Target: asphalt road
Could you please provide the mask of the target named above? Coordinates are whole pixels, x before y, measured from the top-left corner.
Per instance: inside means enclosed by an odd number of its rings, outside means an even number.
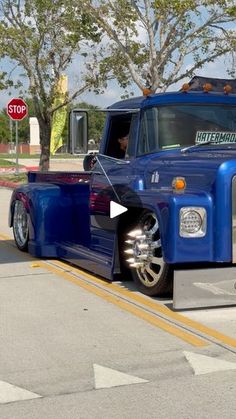
[[[116,284],[111,285],[66,264],[55,261],[36,260],[16,249],[6,222],[11,191],[0,188],[0,370],[0,419],[117,419],[147,419],[236,418],[236,308],[189,311],[179,314],[168,309],[172,301],[147,298],[136,292],[132,283]]]

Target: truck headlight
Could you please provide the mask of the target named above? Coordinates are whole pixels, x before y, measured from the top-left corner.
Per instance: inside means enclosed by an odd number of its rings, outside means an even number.
[[[206,209],[201,207],[184,207],[180,209],[180,216],[179,233],[181,237],[204,237],[206,233],[206,223],[207,225],[206,218]]]

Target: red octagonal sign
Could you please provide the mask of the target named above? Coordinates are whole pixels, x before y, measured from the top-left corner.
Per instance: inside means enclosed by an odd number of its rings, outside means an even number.
[[[27,116],[28,112],[28,107],[24,100],[20,98],[12,98],[7,105],[7,113],[10,118],[14,120],[21,120]]]

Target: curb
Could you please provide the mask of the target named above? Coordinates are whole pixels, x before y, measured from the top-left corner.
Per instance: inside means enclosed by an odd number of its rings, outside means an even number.
[[[27,173],[29,171],[37,171],[39,170],[39,166],[24,166],[19,169],[19,173]],[[15,173],[16,169],[14,166],[14,168],[8,167],[10,168],[0,167],[0,172],[2,172],[4,174],[10,174]]]
[[[1,181],[0,179],[0,187],[3,187],[13,189],[18,186],[21,184],[19,183],[7,181]]]
[[[1,177],[0,179],[0,187],[4,187],[6,188],[13,189],[21,184],[20,182],[16,182],[1,180]],[[38,171],[39,169],[39,167],[38,166],[34,166],[30,167],[26,166],[28,167],[24,167],[26,174],[29,171]],[[22,173],[24,173],[23,171]],[[9,172],[8,174],[10,174]],[[6,173],[7,175],[7,172]]]

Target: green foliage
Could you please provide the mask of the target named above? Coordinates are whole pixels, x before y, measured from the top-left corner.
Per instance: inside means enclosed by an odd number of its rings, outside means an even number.
[[[6,114],[6,113],[2,111],[0,114],[0,143],[6,143],[10,141],[10,123],[9,118]]]
[[[20,174],[3,175],[1,175],[0,180],[5,181],[18,183],[20,184],[24,184],[28,182],[27,174],[23,173],[18,173]]]
[[[35,115],[38,119],[40,128],[40,140],[42,148],[42,153],[40,163],[42,169],[48,169],[50,150],[50,143],[52,116],[56,109],[69,103],[82,92],[89,87],[88,83],[82,83],[71,95],[67,94],[64,101],[55,107],[55,100],[57,93],[57,86],[62,74],[64,74],[76,55],[90,42],[98,42],[101,36],[96,24],[90,15],[81,9],[82,0],[75,2],[67,0],[25,0],[21,2],[13,0],[0,0],[0,35],[1,41],[0,56],[9,58],[24,71],[21,77],[15,81],[11,76],[11,71],[2,85],[17,87],[19,94],[26,94],[25,89],[27,82],[29,86],[26,92],[32,97]],[[3,74],[0,78],[0,89],[3,78]]]
[[[147,87],[154,91],[165,91],[170,85],[195,74],[196,70],[213,61],[217,58],[227,54],[231,59],[232,67],[228,66],[228,70],[231,75],[235,74],[236,31],[232,28],[236,18],[235,0],[145,0],[141,1],[135,0],[84,0],[84,7],[93,17],[98,26],[106,35],[109,40],[104,42],[100,49],[100,60],[97,60],[97,65],[93,62],[88,65],[89,81],[95,80],[99,90],[101,85],[105,88],[107,79],[116,78],[121,86],[127,88],[133,81],[142,90]]]
[[[0,167],[15,167],[15,164],[14,163],[0,158]]]

